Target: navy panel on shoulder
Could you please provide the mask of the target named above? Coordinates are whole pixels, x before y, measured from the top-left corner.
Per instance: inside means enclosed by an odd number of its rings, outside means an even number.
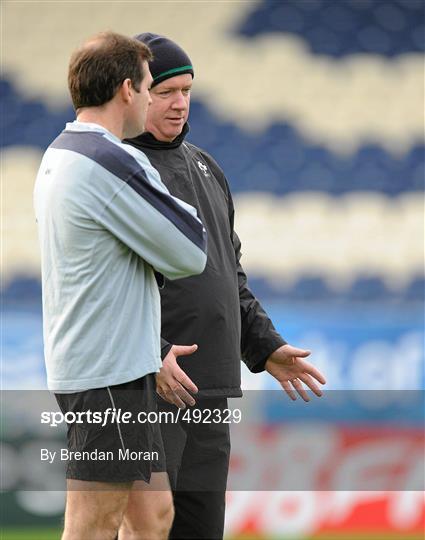
[[[150,184],[145,171],[131,155],[117,145],[107,139],[100,133],[89,131],[69,131],[65,130],[51,143],[50,148],[74,151],[89,158],[129,185],[137,194],[141,196],[152,206],[168,219],[189,239],[206,253],[206,236],[202,224],[187,212],[173,199]]]

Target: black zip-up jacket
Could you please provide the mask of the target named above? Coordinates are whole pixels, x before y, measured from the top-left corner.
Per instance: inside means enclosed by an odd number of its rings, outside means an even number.
[[[267,315],[248,287],[246,275],[240,263],[241,253],[241,243],[234,229],[234,207],[228,184],[222,170],[209,154],[184,140],[189,130],[187,123],[180,136],[170,143],[157,141],[151,133],[145,133],[134,139],[124,141],[143,151],[160,174],[163,182],[172,194],[195,207],[201,220],[208,232],[208,256],[206,268],[201,275],[173,281],[165,279],[161,293],[162,315],[162,358],[167,354],[172,344],[187,345],[198,343],[198,350],[192,355],[178,358],[178,363],[198,387],[197,397],[237,397],[242,395],[241,389],[240,362],[241,357],[252,372],[263,372],[265,362],[269,355],[279,347],[286,343],[277,332]]]

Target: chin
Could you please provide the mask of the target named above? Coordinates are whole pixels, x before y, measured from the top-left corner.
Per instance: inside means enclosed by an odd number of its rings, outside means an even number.
[[[175,138],[181,134],[183,130],[183,126],[182,128],[178,128],[171,130],[170,131],[168,134],[169,137],[174,139]]]

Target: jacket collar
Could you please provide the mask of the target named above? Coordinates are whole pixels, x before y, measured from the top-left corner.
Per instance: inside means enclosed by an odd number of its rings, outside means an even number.
[[[128,143],[136,147],[141,147],[155,149],[168,150],[172,149],[177,148],[182,144],[186,136],[189,131],[189,124],[186,122],[180,135],[175,139],[171,142],[158,141],[151,132],[145,132],[138,136],[132,139],[126,139],[124,142]]]

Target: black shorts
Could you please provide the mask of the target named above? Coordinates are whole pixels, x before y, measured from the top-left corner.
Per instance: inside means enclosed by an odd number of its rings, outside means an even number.
[[[180,420],[177,424],[160,423],[166,456],[167,471],[173,492],[175,516],[169,540],[208,539],[223,539],[225,508],[225,497],[230,455],[230,442],[229,425],[225,423],[188,423]],[[227,398],[209,398],[199,400],[193,408],[204,410],[228,409]],[[159,398],[159,411],[176,411],[176,407]]]
[[[150,482],[151,472],[158,470],[165,470],[165,458],[159,423],[140,422],[146,419],[145,413],[157,411],[157,406],[154,374],[149,374],[139,379],[117,385],[68,394],[54,394],[63,414],[69,413],[66,418],[74,419],[73,414],[79,413],[78,422],[68,422],[68,463],[66,477],[70,479],[101,482],[125,483],[140,480]]]

